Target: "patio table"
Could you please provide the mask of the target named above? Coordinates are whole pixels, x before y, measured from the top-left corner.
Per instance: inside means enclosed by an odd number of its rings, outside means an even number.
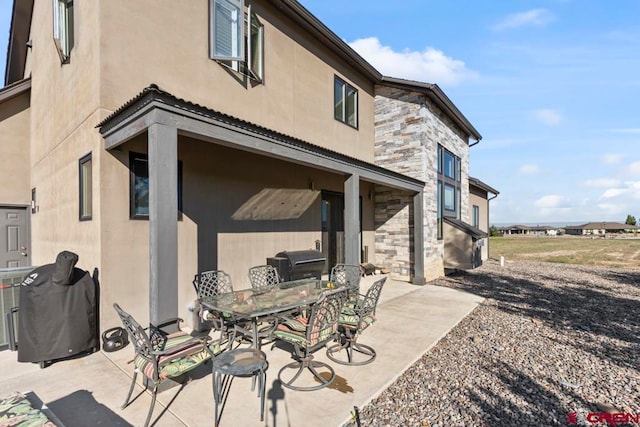
[[[308,306],[316,302],[325,290],[334,289],[337,285],[325,280],[313,279],[301,279],[281,283],[276,287],[268,289],[246,289],[202,298],[200,302],[205,309],[216,312],[239,321],[246,320],[252,323],[251,333],[254,347],[259,348],[258,324],[261,320]]]

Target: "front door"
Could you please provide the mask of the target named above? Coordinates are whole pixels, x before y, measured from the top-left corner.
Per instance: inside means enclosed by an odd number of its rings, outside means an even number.
[[[1,244],[0,251],[0,268],[13,268],[29,266],[31,265],[30,249],[28,245],[29,241],[29,225],[28,221],[27,208],[11,207],[0,207],[0,240]]]
[[[334,265],[338,263],[344,263],[344,196],[340,193],[327,192],[322,191],[322,253],[326,260],[323,273],[329,273]]]

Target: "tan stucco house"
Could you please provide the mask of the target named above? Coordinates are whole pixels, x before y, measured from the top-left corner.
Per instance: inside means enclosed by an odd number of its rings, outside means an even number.
[[[320,249],[326,257],[325,272],[336,262],[377,264],[390,270],[393,277],[420,285],[443,274],[445,266],[445,217],[469,224],[469,145],[482,137],[438,86],[383,76],[295,0],[200,0],[179,3],[166,0],[98,0],[90,2],[14,0],[5,86],[0,92],[0,153],[10,166],[0,172],[0,209],[22,217],[23,255],[7,254],[8,266],[51,263],[61,249],[78,253],[80,268],[98,269],[101,288],[101,322],[106,328],[118,323],[111,304],[118,302],[136,317],[156,322],[174,316],[188,317],[187,308],[195,295],[191,282],[196,272],[213,269],[226,270],[237,288],[248,287],[247,270],[284,250]]]

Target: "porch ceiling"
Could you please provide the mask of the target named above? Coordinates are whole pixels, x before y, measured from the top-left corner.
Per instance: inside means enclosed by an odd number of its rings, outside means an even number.
[[[176,128],[179,135],[184,135],[271,157],[282,159],[296,163],[345,175],[355,175],[366,181],[416,193],[423,191],[425,183],[410,177],[274,131],[213,110],[177,97],[160,89],[156,84],[152,84],[120,107],[96,126],[105,140],[105,149],[110,150],[144,132],[153,124],[162,124]]]

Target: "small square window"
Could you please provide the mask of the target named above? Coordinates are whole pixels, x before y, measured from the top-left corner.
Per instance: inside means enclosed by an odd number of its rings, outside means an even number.
[[[334,118],[352,127],[357,128],[358,126],[358,91],[353,87],[337,77],[334,78]]]
[[[53,22],[53,38],[62,63],[67,63],[69,60],[71,49],[73,48],[74,38],[74,34],[73,29],[74,25],[73,12],[73,0],[52,0]]]
[[[130,152],[129,158],[130,162],[130,219],[149,219],[149,179],[148,156],[145,154]],[[178,161],[178,219],[181,219],[182,207],[182,162]]]
[[[80,221],[91,220],[92,218],[92,155],[90,153],[79,160],[79,217]]]
[[[473,205],[472,210],[472,225],[477,228],[479,228],[480,220],[479,221],[480,215],[479,210],[479,206],[475,205]]]

